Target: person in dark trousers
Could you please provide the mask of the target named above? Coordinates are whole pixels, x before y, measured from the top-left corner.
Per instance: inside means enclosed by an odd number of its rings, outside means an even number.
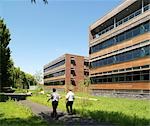
[[[71,89],[70,89],[66,96],[66,107],[68,114],[73,114],[72,108],[74,100],[75,99],[74,94]]]
[[[51,115],[53,118],[57,118],[57,110],[58,102],[60,98],[60,95],[57,93],[55,88],[53,88],[53,92],[51,93],[50,97],[47,102],[50,100],[52,100],[52,105],[53,111]]]

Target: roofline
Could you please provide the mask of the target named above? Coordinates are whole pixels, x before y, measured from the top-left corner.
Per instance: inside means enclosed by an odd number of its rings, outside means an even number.
[[[114,16],[118,13],[123,10],[130,5],[136,1],[138,0],[124,0],[122,3],[110,11],[105,15],[99,19],[94,23],[89,26],[90,31],[91,30],[95,28],[109,19]]]
[[[88,57],[74,54],[73,54],[66,53],[62,55],[48,63],[44,65],[44,68],[54,63],[59,62],[59,60],[60,60],[64,58],[65,60],[65,56],[68,55],[77,56],[84,57],[84,59],[88,59]]]

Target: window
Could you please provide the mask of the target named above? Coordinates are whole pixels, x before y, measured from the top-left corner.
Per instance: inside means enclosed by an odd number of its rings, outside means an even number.
[[[144,70],[146,71],[136,71],[132,72],[122,73],[111,75],[99,76],[95,77],[91,77],[92,83],[92,84],[96,83],[95,84],[113,83],[126,82],[126,83],[129,82],[134,82],[145,81],[149,81],[150,79],[150,71],[148,70]]]
[[[91,48],[90,51],[91,53],[90,54],[101,50],[105,48],[109,47],[117,43],[119,43],[127,39],[130,39],[136,36],[144,33],[150,31],[150,24],[149,22],[145,22],[145,23],[139,25],[133,28],[118,35],[113,37],[98,44],[91,47],[89,48]],[[138,12],[137,13],[138,15]],[[132,15],[131,16],[132,18]]]
[[[91,68],[102,67],[100,66],[110,65],[110,64],[123,62],[133,60],[137,58],[148,56],[150,55],[150,46],[146,46],[144,47],[143,47],[133,50],[119,54],[115,56],[107,57],[109,58],[102,59],[95,61],[91,62]]]

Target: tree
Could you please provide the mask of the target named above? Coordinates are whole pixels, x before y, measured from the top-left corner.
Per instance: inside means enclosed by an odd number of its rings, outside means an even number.
[[[9,70],[11,66],[10,55],[11,51],[10,53],[10,48],[8,46],[11,39],[10,38],[10,34],[8,28],[7,29],[6,25],[2,19],[0,17],[0,92],[2,91],[3,87],[8,87],[10,86],[10,82],[9,80],[10,74]]]
[[[42,1],[46,4],[48,4],[48,0],[44,0]],[[32,3],[36,3],[36,0],[31,0]]]
[[[43,82],[43,76],[42,71],[36,71],[36,74],[35,72],[34,77],[36,81],[38,84],[42,84]]]

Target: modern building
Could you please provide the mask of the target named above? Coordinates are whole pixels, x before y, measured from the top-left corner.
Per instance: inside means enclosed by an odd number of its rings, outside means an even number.
[[[66,90],[69,88],[73,88],[74,91],[78,91],[80,87],[80,85],[89,74],[89,65],[88,58],[83,56],[74,55],[70,54],[64,54],[64,55],[49,63],[44,66],[44,85],[50,88],[55,88],[59,89]]]
[[[127,92],[140,92],[145,93],[150,91],[150,0],[126,0],[125,1],[98,20],[89,27],[89,56],[90,70],[91,88],[93,91],[110,92],[118,92],[122,91]]]

